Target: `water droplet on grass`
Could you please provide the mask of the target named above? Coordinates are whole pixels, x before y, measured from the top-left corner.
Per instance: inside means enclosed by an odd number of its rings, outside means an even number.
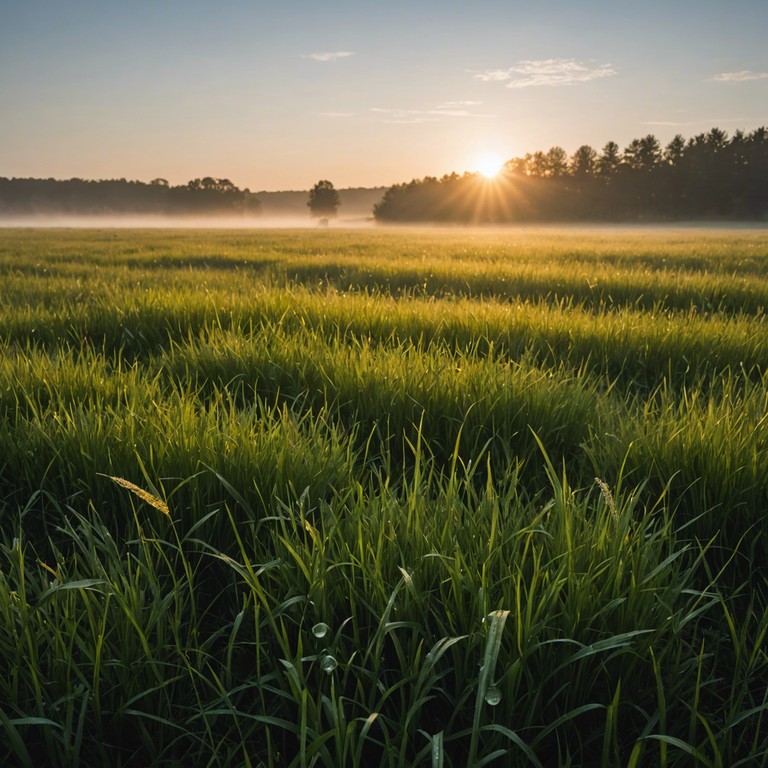
[[[312,632],[315,637],[320,639],[325,637],[329,633],[330,628],[327,624],[323,622],[319,622],[312,627]]]
[[[499,688],[495,686],[492,686],[487,689],[486,693],[485,698],[486,703],[491,706],[497,706],[500,702],[502,698],[502,694]]]
[[[337,666],[337,660],[331,655],[326,655],[321,662],[321,668],[325,673],[329,674],[333,672]]]

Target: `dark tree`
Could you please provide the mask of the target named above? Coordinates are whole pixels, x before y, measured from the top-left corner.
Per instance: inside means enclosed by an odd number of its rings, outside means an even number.
[[[322,218],[332,218],[336,216],[338,207],[340,206],[340,199],[338,193],[331,182],[327,180],[321,180],[316,183],[309,193],[309,199],[307,204],[313,217]]]
[[[662,156],[661,146],[655,136],[650,134],[641,139],[633,139],[624,151],[623,156],[623,161],[626,166],[632,170],[650,172],[661,162]]]
[[[610,141],[602,148],[602,153],[598,159],[597,163],[597,167],[600,174],[606,177],[612,176],[616,174],[621,164],[621,155],[619,146],[616,142]]]
[[[547,158],[545,153],[541,151],[537,151],[532,154],[526,154],[525,159],[527,173],[531,176],[543,178],[548,175],[548,171]]]
[[[663,153],[663,157],[667,164],[671,166],[676,167],[680,165],[685,152],[686,143],[684,137],[678,133],[666,146]]]
[[[565,150],[558,146],[550,148],[546,155],[546,175],[556,178],[566,175],[568,168],[568,156]]]
[[[570,159],[570,171],[573,176],[577,177],[592,176],[597,168],[597,154],[591,146],[585,145],[581,145]]]

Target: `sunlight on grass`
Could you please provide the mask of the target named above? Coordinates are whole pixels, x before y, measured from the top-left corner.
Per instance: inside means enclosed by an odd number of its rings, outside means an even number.
[[[765,504],[768,497],[768,245],[762,233],[482,231],[340,232],[7,231],[0,238],[0,481],[2,488],[0,551],[0,754],[8,765],[478,766],[489,765],[763,765],[768,751]]]

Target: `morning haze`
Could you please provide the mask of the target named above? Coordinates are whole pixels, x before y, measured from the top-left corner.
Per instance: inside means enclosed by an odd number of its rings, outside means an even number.
[[[174,186],[208,176],[230,179],[238,188],[256,190],[307,190],[319,179],[329,179],[339,188],[388,186],[415,178],[478,170],[490,153],[508,159],[559,145],[570,155],[584,144],[599,148],[612,140],[624,148],[632,139],[654,133],[664,146],[677,132],[689,137],[717,126],[730,134],[767,124],[768,61],[764,43],[768,6],[760,0],[652,2],[642,4],[548,0],[539,3],[427,1],[290,3],[237,0],[215,9],[207,2],[134,2],[130,4],[38,1],[0,4],[0,93],[4,112],[0,127],[0,175],[11,178],[166,179]]]

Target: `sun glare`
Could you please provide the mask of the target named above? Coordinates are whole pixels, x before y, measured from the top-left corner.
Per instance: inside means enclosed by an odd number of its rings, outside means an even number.
[[[499,172],[504,164],[504,160],[500,155],[493,153],[485,153],[477,157],[476,168],[478,172],[488,179],[494,178]]]

